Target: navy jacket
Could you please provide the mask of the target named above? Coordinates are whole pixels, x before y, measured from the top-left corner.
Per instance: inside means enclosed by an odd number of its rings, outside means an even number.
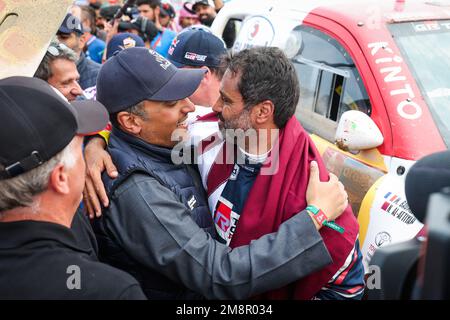
[[[84,90],[91,87],[96,86],[97,77],[101,67],[101,65],[91,60],[86,57],[85,53],[81,52],[80,58],[77,62],[77,69],[80,76],[79,83],[81,88]]]
[[[114,180],[104,174],[104,181],[108,194],[113,194],[118,187],[131,176],[139,173],[148,175],[157,180],[167,191],[175,194],[181,204],[191,212],[191,216],[198,226],[214,236],[214,229],[207,202],[207,198],[202,186],[200,177],[197,170],[186,164],[174,165],[171,159],[171,149],[161,147],[149,144],[122,131],[114,128],[109,140],[109,151],[120,175]],[[112,265],[129,272],[137,278],[149,299],[183,299],[201,297],[187,291],[184,286],[171,281],[157,271],[148,269],[133,258],[133,253],[122,250],[115,239],[107,234],[105,225],[98,233],[100,250],[100,258]],[[133,232],[132,229],[125,232]]]

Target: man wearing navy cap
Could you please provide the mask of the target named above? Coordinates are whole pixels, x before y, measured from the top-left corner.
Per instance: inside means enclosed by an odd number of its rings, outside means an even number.
[[[195,168],[187,164],[175,164],[173,160],[174,147],[185,132],[187,115],[194,110],[194,106],[188,98],[198,87],[204,76],[204,69],[180,69],[152,50],[141,48],[131,48],[120,52],[105,63],[99,74],[97,99],[105,105],[109,111],[113,128],[109,141],[108,150],[117,166],[118,176],[113,180],[106,174],[102,175],[111,201],[104,215],[95,222],[101,260],[129,272],[137,278],[148,298],[165,299],[192,299],[201,296],[218,299],[230,298],[241,299],[284,285],[304,276],[330,262],[328,255],[311,217],[305,212],[297,215],[282,225],[276,234],[269,234],[247,245],[232,250],[214,240],[213,225],[201,179]],[[319,188],[313,188],[312,194],[318,199],[328,198],[337,188],[325,192]],[[285,246],[295,242],[296,246]]]
[[[12,77],[0,81],[0,105],[3,123],[0,129],[0,138],[2,142],[0,149],[0,261],[0,299],[141,299],[145,298],[135,279],[123,272],[98,262],[86,248],[82,247],[71,227],[83,191],[85,165],[82,152],[83,136],[95,133],[103,128],[108,121],[108,114],[101,104],[94,101],[69,103],[45,82],[36,78]]]
[[[66,16],[57,33],[58,40],[73,50],[78,55],[77,68],[78,72],[80,75],[79,84],[83,90],[95,86],[98,73],[101,65],[87,58],[83,50],[84,47],[87,41],[87,37],[84,33],[83,27],[79,19],[70,13],[66,15]]]
[[[189,115],[189,132],[194,144],[215,133],[219,130],[217,121],[202,121],[203,117],[213,112],[212,107],[220,97],[220,83],[227,67],[227,50],[223,41],[212,33],[202,28],[191,27],[180,33],[174,41],[171,46],[168,53],[168,59],[175,65],[180,68],[197,68],[205,71],[204,77],[197,90],[189,97],[196,107],[196,111]]]

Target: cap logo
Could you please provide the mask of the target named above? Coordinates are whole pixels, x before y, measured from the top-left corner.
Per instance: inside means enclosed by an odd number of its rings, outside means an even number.
[[[130,37],[129,37],[123,40],[123,49],[131,48],[136,46],[136,41]]]
[[[173,55],[173,53],[176,47],[180,41],[181,40],[177,40],[177,38],[174,38],[173,42],[172,42],[171,46],[168,51],[169,56],[170,55]]]
[[[196,61],[205,62],[205,61],[207,57],[206,55],[201,55],[194,53],[188,52],[185,54],[185,58],[192,61]]]
[[[65,22],[65,27],[69,29],[70,30],[76,31],[80,31],[81,33],[82,26],[81,28],[81,23],[79,22],[77,17],[73,16],[69,16],[67,20]]]
[[[148,49],[149,53],[155,58],[155,60],[161,65],[159,66],[165,70],[167,70],[171,65],[171,63],[163,57],[160,55],[155,51],[151,49]]]

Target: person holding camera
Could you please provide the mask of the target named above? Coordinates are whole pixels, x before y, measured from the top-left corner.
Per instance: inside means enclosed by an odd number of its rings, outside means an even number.
[[[151,48],[164,57],[166,57],[171,44],[176,36],[176,32],[162,26],[161,23],[160,18],[169,15],[164,9],[162,4],[160,0],[137,0],[137,6],[139,11],[139,15],[148,19],[153,22],[158,30],[157,34],[150,44],[150,48]]]

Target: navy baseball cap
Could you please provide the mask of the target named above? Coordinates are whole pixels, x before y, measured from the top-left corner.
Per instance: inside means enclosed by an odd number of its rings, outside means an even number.
[[[0,126],[0,163],[3,167],[0,171],[0,180],[13,178],[37,167],[49,160],[68,145],[75,135],[91,135],[103,130],[109,121],[107,110],[98,101],[75,101],[70,103],[55,89],[41,79],[16,76],[0,80],[0,108],[2,112],[2,126]]]
[[[65,16],[65,17],[61,25],[58,30],[58,33],[69,34],[74,33],[83,34],[84,30],[82,25],[79,19],[73,15],[69,13]]]
[[[101,17],[109,21],[110,20],[112,20],[117,12],[121,9],[121,6],[117,5],[109,5],[101,7],[100,12],[99,11],[100,17]]]
[[[111,58],[115,54],[125,49],[135,47],[145,47],[144,41],[137,35],[130,33],[119,33],[121,34],[114,35],[108,43],[107,48],[107,59]]]
[[[212,67],[217,67],[220,65],[222,57],[227,54],[226,44],[219,38],[210,32],[201,28],[192,28],[180,33],[174,40],[168,52],[168,58],[175,66],[180,67],[190,66],[199,67],[205,66]]]
[[[114,114],[145,100],[158,101],[176,101],[181,100],[193,94],[198,87],[204,76],[204,70],[194,69],[179,69],[166,59],[153,50],[145,48],[130,48],[120,52],[116,55],[110,58],[101,68],[97,79],[97,100],[104,104],[110,114]]]

